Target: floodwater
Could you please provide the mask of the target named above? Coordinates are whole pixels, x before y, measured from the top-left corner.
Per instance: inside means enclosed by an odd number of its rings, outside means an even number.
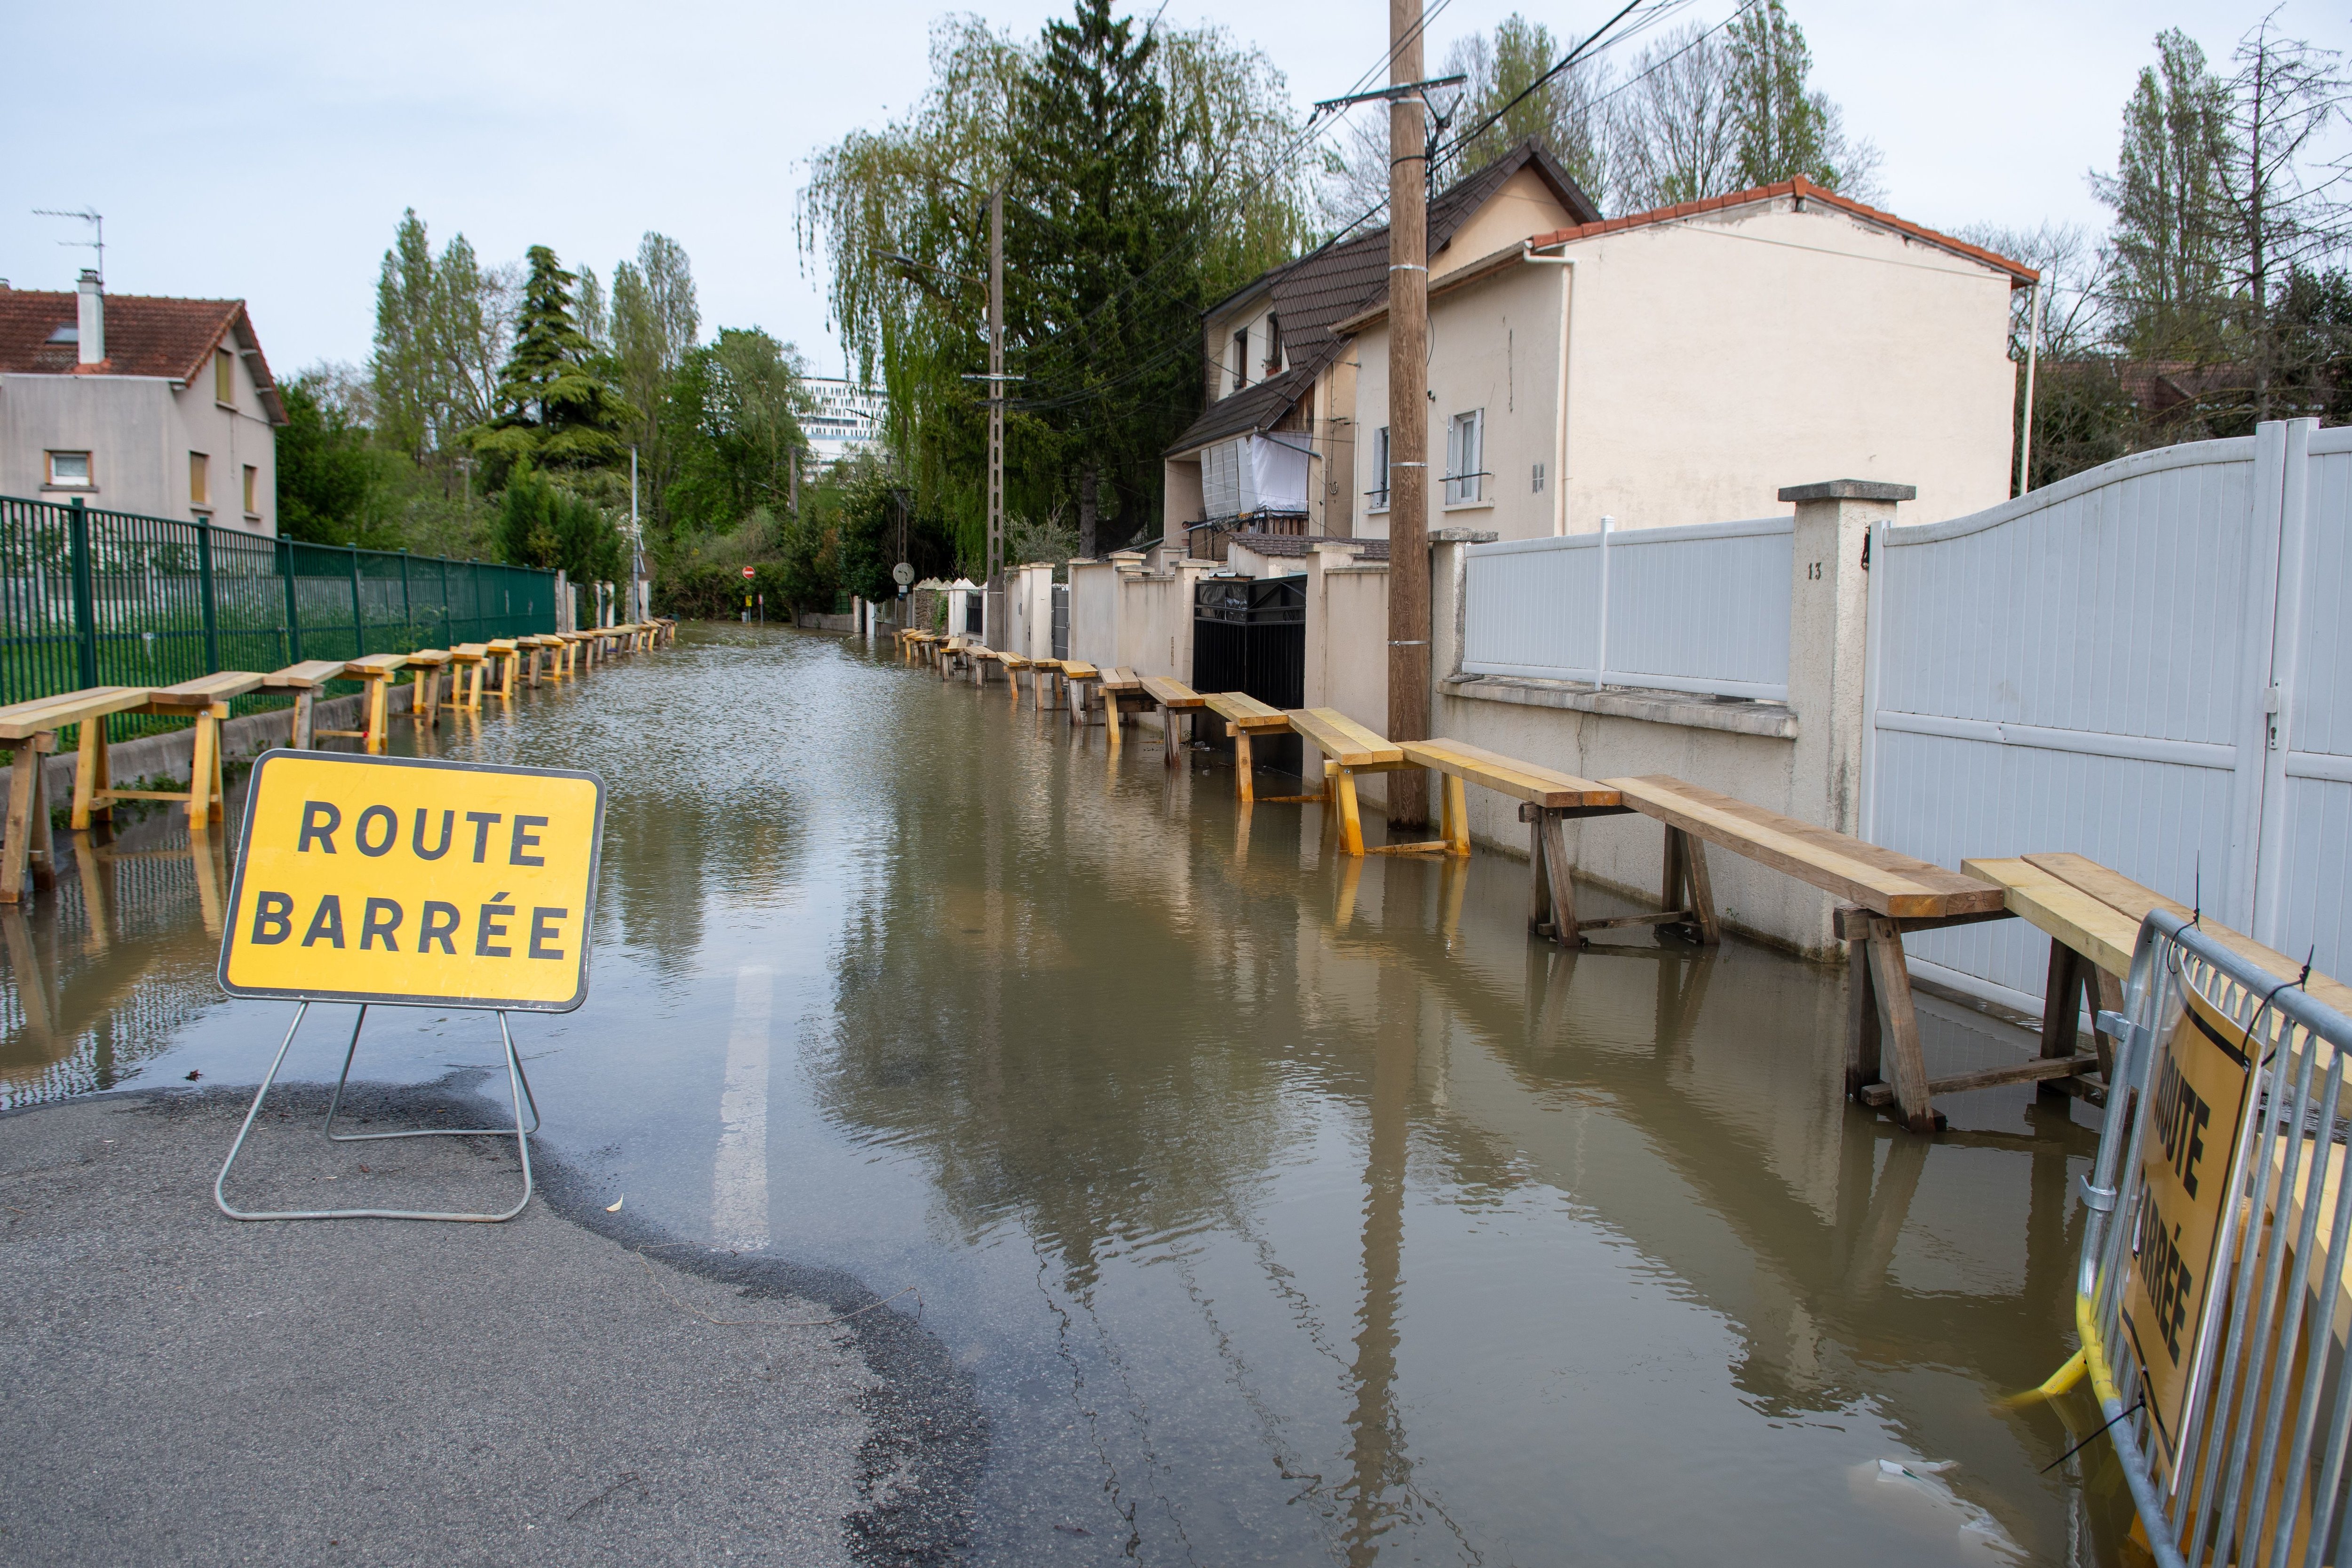
[[[440,732],[435,755],[599,770],[611,787],[589,1002],[572,1016],[516,1017],[553,1150],[673,1235],[852,1271],[880,1294],[917,1287],[922,1321],[968,1373],[991,1427],[971,1555],[982,1563],[1930,1563],[2114,1561],[2119,1489],[2097,1446],[2061,1464],[2087,1407],[2000,1408],[2066,1359],[2089,1118],[2018,1087],[1952,1099],[1953,1131],[1925,1141],[1839,1100],[1843,977],[1733,939],[1711,953],[1642,932],[1574,957],[1526,936],[1526,863],[1482,851],[1466,865],[1335,857],[1319,808],[1261,804],[1243,825],[1225,766],[1200,753],[1171,773],[1150,733],[1110,756],[1104,737],[828,637],[727,625]],[[0,1102],[21,1105],[102,1089],[257,1081],[291,1008],[221,999],[212,981],[223,866],[155,816],[1,927],[7,958]],[[498,1062],[494,1022],[464,1013],[377,1009],[360,1047],[360,1076],[416,1082]],[[1976,1012],[1925,1002],[1930,1072],[2031,1054],[2030,1037]],[[317,1008],[288,1070],[331,1079],[352,1012]]]

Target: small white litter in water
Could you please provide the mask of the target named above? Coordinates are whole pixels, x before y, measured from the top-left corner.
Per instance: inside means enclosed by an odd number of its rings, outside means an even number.
[[[625,1199],[616,1199],[614,1204],[606,1207],[605,1212],[610,1213],[615,1213],[621,1210]]]
[[[1878,1459],[1849,1468],[1850,1486],[1856,1501],[1880,1516],[1931,1538],[1949,1541],[1958,1548],[1962,1561],[2024,1564],[2029,1556],[1989,1512],[1958,1495],[1944,1478],[1959,1468],[1958,1462]]]

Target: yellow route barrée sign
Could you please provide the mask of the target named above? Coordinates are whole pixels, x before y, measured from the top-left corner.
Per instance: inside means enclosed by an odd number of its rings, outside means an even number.
[[[231,904],[217,973],[231,995],[568,1012],[586,998],[588,950],[604,809],[603,780],[588,773],[279,749],[262,755],[252,776]]]
[[[2186,1007],[2151,1075],[2154,1115],[2142,1153],[2137,1222],[2121,1317],[2141,1365],[2141,1389],[2158,1441],[2155,1457],[2168,1477],[2179,1461],[2179,1439],[2194,1415],[2189,1398],[2203,1381],[2201,1362],[2210,1349],[2208,1319],[2221,1307],[2210,1288],[2220,1266],[2225,1217],[2252,1083],[2252,1051],[2247,1034],[2192,987],[2185,985]]]

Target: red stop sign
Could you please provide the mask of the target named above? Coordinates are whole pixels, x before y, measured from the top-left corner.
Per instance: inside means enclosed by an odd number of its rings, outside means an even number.
[[[754,568],[748,566],[741,569],[741,575],[748,580],[754,576]]]

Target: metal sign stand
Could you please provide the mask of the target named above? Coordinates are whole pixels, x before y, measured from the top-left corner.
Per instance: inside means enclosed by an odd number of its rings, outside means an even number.
[[[311,1003],[302,1000],[215,1183],[215,1202],[224,1215],[239,1221],[352,1218],[378,1218],[498,1224],[517,1216],[528,1205],[534,1188],[527,1138],[539,1130],[541,1117],[509,1028],[507,1010],[497,1009],[516,1118],[512,1128],[419,1129],[368,1134],[337,1134],[332,1130],[369,1006],[362,1004],[322,1131],[331,1142],[362,1142],[441,1136],[514,1135],[524,1180],[521,1196],[513,1207],[501,1213],[465,1213],[365,1208],[248,1212],[233,1207],[225,1197],[225,1183]],[[523,1109],[529,1103],[531,1125],[523,1127]]]

